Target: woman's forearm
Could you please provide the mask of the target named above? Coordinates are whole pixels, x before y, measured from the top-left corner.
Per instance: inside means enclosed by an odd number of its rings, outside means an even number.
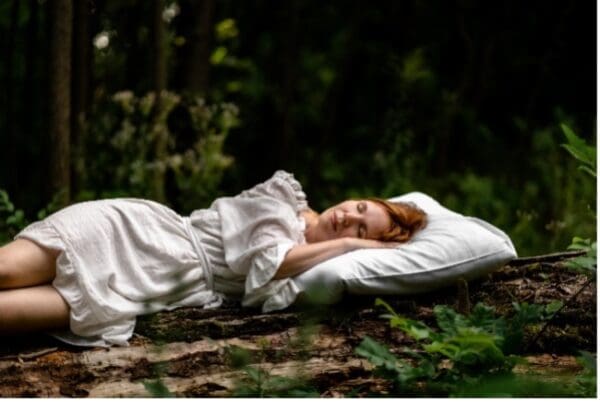
[[[297,275],[305,271],[321,262],[345,253],[354,249],[353,245],[349,238],[341,238],[321,242],[296,245],[287,253],[285,258],[274,277],[274,279],[280,279]]]
[[[402,243],[394,242],[385,242],[374,240],[345,237],[321,242],[303,244],[294,246],[287,254],[275,275],[272,279],[280,279],[297,275],[326,260],[357,249],[370,248],[393,248],[397,247]]]

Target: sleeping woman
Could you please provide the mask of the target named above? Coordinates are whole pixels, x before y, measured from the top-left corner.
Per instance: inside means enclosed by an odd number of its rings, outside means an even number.
[[[194,211],[189,217],[182,217],[167,207],[152,201],[137,199],[110,199],[75,204],[27,227],[15,237],[14,241],[0,248],[0,335],[31,331],[51,331],[54,336],[68,343],[93,346],[126,345],[134,330],[136,316],[186,306],[218,307],[225,296],[241,297],[244,306],[258,306],[287,285],[291,278],[330,258],[358,249],[397,247],[426,225],[426,214],[412,204],[392,203],[379,199],[347,200],[320,213],[310,210],[300,184],[290,173],[278,171],[268,180],[234,197],[219,198],[208,208]]]

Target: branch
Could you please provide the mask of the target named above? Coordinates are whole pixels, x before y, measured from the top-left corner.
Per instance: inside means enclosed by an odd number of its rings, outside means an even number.
[[[535,263],[544,262],[554,262],[561,261],[567,259],[577,257],[586,254],[586,251],[582,250],[578,250],[574,251],[570,251],[554,253],[537,256],[518,258],[511,261],[507,264],[512,267],[516,267]]]

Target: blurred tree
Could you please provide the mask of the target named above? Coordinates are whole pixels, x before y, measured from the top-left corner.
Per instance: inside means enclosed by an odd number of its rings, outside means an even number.
[[[162,177],[165,159],[158,154],[183,155],[204,141],[207,147],[218,120],[208,130],[196,128],[199,116],[230,102],[239,105],[241,124],[231,125],[224,152],[235,157],[235,164],[210,185],[225,194],[233,194],[267,177],[280,167],[294,172],[303,184],[313,206],[318,209],[344,198],[368,194],[395,195],[413,190],[425,191],[461,212],[480,216],[506,229],[527,252],[541,252],[571,240],[573,228],[585,226],[584,235],[595,227],[579,194],[595,194],[593,186],[580,181],[566,155],[561,155],[559,123],[566,123],[588,140],[595,137],[596,106],[595,91],[595,15],[588,4],[569,0],[552,3],[508,1],[493,3],[465,0],[457,2],[381,1],[374,5],[348,0],[237,1],[231,0],[81,0],[74,3],[71,119],[74,193],[101,194],[100,188],[122,195],[133,190],[125,179],[110,187],[110,174],[99,181],[82,177],[81,166],[112,172],[112,163],[131,163],[142,171],[139,194],[182,205],[192,183],[206,183],[208,172],[201,157],[193,170],[198,180],[185,180],[186,172],[166,167],[167,177]],[[47,60],[57,63],[49,47],[52,2],[35,0],[0,2],[0,81],[0,188],[7,188],[13,200],[31,216],[51,199],[39,196],[36,190],[44,185],[46,161],[58,144],[46,134],[60,98],[46,88],[61,74],[48,75]],[[91,161],[97,154],[93,147],[78,155],[88,108],[100,116],[88,133],[103,133],[89,144],[114,140],[118,133],[134,132],[143,152]],[[179,99],[167,115],[154,114],[154,123],[145,113],[125,118],[126,107],[99,112],[115,93],[130,93],[146,106],[166,87]],[[81,188],[77,182],[100,183],[98,188]],[[222,119],[228,112],[199,120]],[[195,204],[188,199],[184,208]]]
[[[74,7],[73,12],[74,16],[73,21],[72,79],[71,126],[72,159],[71,182],[72,191],[75,195],[80,189],[80,179],[84,174],[85,163],[83,152],[83,145],[85,141],[81,137],[85,131],[85,126],[89,109],[91,80],[91,70],[93,54],[92,43],[92,38],[90,34],[91,6],[91,0],[81,0],[73,2]]]
[[[155,100],[154,104],[153,117],[152,134],[155,146],[154,151],[156,158],[159,162],[154,167],[154,191],[153,198],[161,202],[165,203],[165,170],[163,166],[160,162],[166,158],[167,152],[168,132],[161,116],[163,112],[163,94],[166,90],[168,77],[167,70],[167,54],[165,36],[165,24],[163,18],[164,4],[164,0],[153,0],[152,5],[153,15],[152,34],[153,56],[153,85]]]
[[[4,46],[4,61],[5,65],[3,81],[5,103],[4,107],[5,121],[6,126],[5,131],[7,139],[5,147],[5,154],[3,159],[5,162],[5,169],[11,172],[10,178],[12,182],[12,187],[17,188],[19,183],[19,156],[18,142],[15,117],[16,108],[15,97],[15,59],[16,53],[15,44],[17,35],[19,16],[19,0],[12,0],[10,7],[10,24],[5,39]]]
[[[71,100],[70,92],[71,88],[71,64],[72,20],[73,13],[71,0],[50,0],[51,41],[50,78],[50,120],[48,129],[51,142],[49,179],[51,192],[59,197],[57,201],[60,205],[67,205],[70,199],[70,122]]]
[[[207,95],[210,81],[210,58],[213,33],[213,20],[215,4],[214,0],[185,0],[181,2],[181,12],[182,18],[180,19],[181,31],[185,41],[181,50],[183,76],[185,80],[183,84],[183,89],[198,94]]]
[[[280,122],[281,126],[277,144],[279,161],[277,161],[278,165],[283,165],[290,162],[293,165],[297,155],[294,151],[295,136],[294,117],[293,115],[295,103],[295,83],[297,82],[299,51],[299,15],[300,11],[297,0],[290,0],[287,5],[288,11],[285,17],[286,23],[283,29],[285,38],[282,54],[282,73],[280,93],[280,102],[277,104],[281,118]]]

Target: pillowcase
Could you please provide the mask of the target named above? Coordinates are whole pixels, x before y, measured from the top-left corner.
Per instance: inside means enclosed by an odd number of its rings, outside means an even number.
[[[412,202],[428,214],[428,223],[425,228],[417,232],[410,241],[394,249],[366,249],[350,252],[323,262],[292,279],[297,293],[306,293],[309,298],[324,303],[332,303],[340,300],[344,292],[363,295],[405,295],[431,291],[444,286],[452,285],[460,278],[468,280],[484,275],[502,266],[518,255],[509,237],[499,229],[480,219],[464,216],[445,208],[428,195],[418,192],[413,192],[389,200],[392,201]]]

